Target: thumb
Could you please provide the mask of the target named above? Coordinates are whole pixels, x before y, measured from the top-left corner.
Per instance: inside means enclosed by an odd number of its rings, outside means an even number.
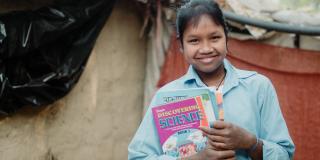
[[[207,127],[201,126],[198,128],[202,131],[204,131],[202,132],[206,135],[214,134],[213,133],[212,129]]]

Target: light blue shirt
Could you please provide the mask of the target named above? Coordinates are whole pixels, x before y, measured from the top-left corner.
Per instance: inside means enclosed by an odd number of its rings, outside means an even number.
[[[243,128],[260,138],[263,142],[263,160],[283,160],[292,159],[295,148],[292,140],[290,136],[284,119],[281,112],[275,90],[270,80],[264,76],[255,72],[240,70],[234,67],[226,60],[224,60],[224,65],[227,72],[222,92],[223,92],[224,117],[226,122],[230,122]],[[129,154],[127,158],[131,160],[142,159],[163,159],[167,160],[176,158],[163,155],[152,115],[151,109],[154,105],[154,102],[152,101],[140,126],[137,131],[128,148]],[[207,87],[202,81],[192,66],[190,66],[188,72],[182,77],[162,87],[158,92],[168,90],[194,88]],[[246,160],[250,159],[246,151],[242,150],[236,150],[236,160]]]

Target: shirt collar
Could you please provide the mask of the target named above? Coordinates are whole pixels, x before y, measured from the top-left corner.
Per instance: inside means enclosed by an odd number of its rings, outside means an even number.
[[[224,59],[224,66],[227,72],[227,74],[225,79],[223,91],[222,91],[224,95],[226,93],[234,87],[238,86],[239,84],[239,76],[237,71],[236,68],[234,68],[228,60]]]
[[[225,81],[223,89],[223,94],[227,93],[230,90],[238,85],[239,85],[239,79],[249,77],[254,74],[256,73],[254,72],[242,72],[237,69],[231,65],[231,63],[226,59],[224,59],[223,64],[224,62],[224,66],[227,72],[227,74],[225,78]],[[185,84],[196,83],[197,86],[200,87],[207,87],[202,81],[196,72],[194,68],[190,65],[188,70],[184,77],[184,82]]]
[[[195,70],[192,65],[190,65],[188,70],[185,76],[184,77],[184,82],[185,84],[189,83],[193,83],[195,82],[198,87],[206,87],[206,86],[202,81]]]

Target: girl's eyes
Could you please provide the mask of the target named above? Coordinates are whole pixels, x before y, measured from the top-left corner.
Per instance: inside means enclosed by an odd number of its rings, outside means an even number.
[[[188,41],[188,42],[194,44],[200,41],[197,39],[191,39],[189,40]]]
[[[218,41],[221,37],[222,36],[213,36],[209,38],[210,40],[214,42]],[[191,39],[187,41],[187,42],[191,44],[195,44],[199,43],[199,39]]]
[[[220,36],[214,36],[210,38],[210,39],[215,41],[221,38]]]

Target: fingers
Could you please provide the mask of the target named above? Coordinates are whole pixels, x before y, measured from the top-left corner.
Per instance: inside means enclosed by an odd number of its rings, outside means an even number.
[[[203,133],[208,139],[208,144],[214,148],[221,150],[228,150],[235,149],[233,143],[228,143],[230,142],[230,138],[225,136],[227,132],[222,130],[218,130],[213,128],[203,128]]]
[[[225,143],[227,140],[228,139],[222,136],[211,135],[207,135],[207,136],[211,141]]]
[[[209,144],[207,145],[214,149],[219,150],[230,150],[235,149],[233,145],[228,143],[228,138],[227,138],[220,136],[210,135],[206,135],[208,139],[207,143]]]
[[[230,127],[231,125],[230,123],[223,121],[215,121],[214,123],[213,121],[213,126],[212,128],[204,127],[200,126],[202,127],[199,127],[200,129],[209,134],[216,134],[212,131],[216,130],[217,131],[225,129]]]
[[[236,160],[236,157],[230,157],[232,158],[227,158],[223,160]]]
[[[200,126],[199,129],[203,131],[205,133],[203,134],[210,135],[214,134],[212,129],[207,127]]]
[[[213,126],[213,128],[218,129],[223,129],[228,127],[229,125],[229,123],[228,122],[217,120],[219,121],[214,121]]]
[[[220,129],[211,128],[205,127],[199,127],[200,131],[201,129],[205,135],[213,135],[222,136],[226,135],[225,132],[227,131]]]
[[[218,151],[217,156],[218,157],[220,157],[217,159],[226,159],[235,158],[235,151],[233,150],[221,150],[223,151]]]
[[[228,145],[225,143],[210,141],[208,141],[209,145],[213,147],[211,148],[214,148],[218,150],[228,150],[235,149],[233,147]]]
[[[208,146],[204,151],[204,154],[206,158],[202,158],[205,159],[220,159],[218,160],[230,159],[235,158],[235,153],[237,153],[233,150],[225,150],[213,149],[213,148]]]

